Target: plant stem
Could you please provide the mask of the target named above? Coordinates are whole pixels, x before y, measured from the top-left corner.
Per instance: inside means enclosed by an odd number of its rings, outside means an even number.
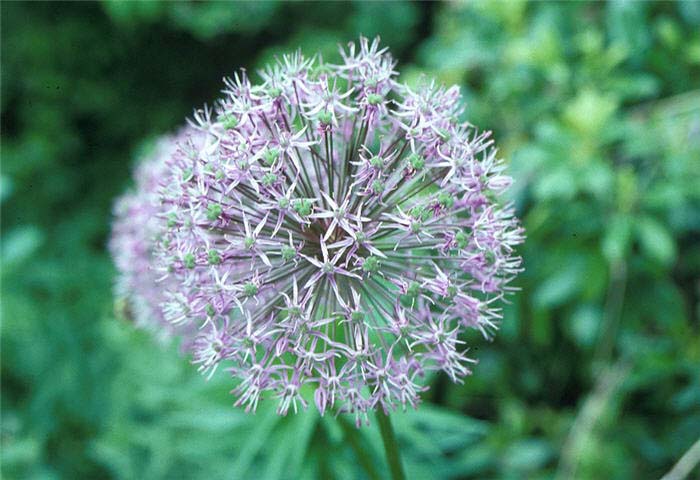
[[[604,418],[615,400],[624,381],[633,366],[626,360],[622,359],[612,365],[608,365],[604,371],[600,374],[593,390],[588,396],[579,411],[561,450],[560,461],[555,479],[565,480],[578,478],[576,471],[584,448],[594,441],[595,430],[600,427],[600,419]]]
[[[613,352],[617,335],[617,331],[621,320],[621,316],[624,305],[624,300],[627,281],[627,266],[625,262],[621,261],[611,265],[610,270],[610,277],[604,310],[604,315],[597,346],[594,354],[593,369],[602,372],[610,362],[613,356]]]
[[[700,461],[700,437],[681,458],[674,466],[661,480],[681,480],[689,476],[692,472],[694,468]]]
[[[404,480],[405,476],[398,448],[398,446],[390,419],[380,407],[376,412],[376,416],[385,449],[386,458],[390,468],[391,474],[393,480]]]

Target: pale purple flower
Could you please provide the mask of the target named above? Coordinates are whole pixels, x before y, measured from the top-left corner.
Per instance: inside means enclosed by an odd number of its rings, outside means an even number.
[[[371,410],[417,407],[426,371],[441,371],[459,383],[476,360],[468,357],[464,332],[473,329],[488,337],[493,334],[501,315],[499,306],[521,264],[513,248],[524,240],[512,207],[498,200],[511,182],[488,134],[459,119],[463,111],[458,87],[445,88],[427,79],[412,89],[397,82],[394,62],[386,50],[364,38],[341,51],[342,63],[333,65],[298,53],[282,57],[261,72],[262,83],[254,83],[243,70],[226,83],[225,96],[213,110],[196,111],[191,125],[196,132],[173,153],[162,171],[156,216],[163,220],[149,271],[158,272],[162,317],[194,328],[197,337],[189,339],[195,363],[209,375],[220,364],[235,378],[236,404],[253,411],[264,398],[276,398],[282,415],[313,403],[322,415],[327,411],[352,413],[360,425]]]

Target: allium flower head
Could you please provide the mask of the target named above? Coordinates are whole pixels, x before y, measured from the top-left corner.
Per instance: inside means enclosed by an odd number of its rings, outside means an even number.
[[[222,363],[237,380],[236,403],[254,411],[262,397],[276,396],[281,415],[313,403],[319,411],[352,412],[360,425],[371,410],[418,405],[423,373],[441,370],[457,383],[470,373],[471,363],[462,333],[472,328],[489,338],[501,317],[498,305],[521,264],[513,249],[524,238],[511,209],[498,201],[510,182],[488,134],[459,119],[463,111],[458,87],[446,88],[425,79],[416,89],[397,83],[394,61],[378,42],[362,39],[341,51],[342,63],[333,65],[295,52],[260,72],[261,83],[253,83],[244,70],[227,80],[223,98],[213,110],[196,111],[192,125],[202,140],[184,140],[168,161],[159,201],[165,228],[156,247],[154,266],[164,291],[163,315],[173,324],[196,325],[199,331],[192,347],[194,362],[209,375]]]

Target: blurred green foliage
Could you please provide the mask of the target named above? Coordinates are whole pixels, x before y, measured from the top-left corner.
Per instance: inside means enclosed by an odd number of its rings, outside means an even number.
[[[477,336],[469,340],[481,362],[463,386],[436,376],[426,403],[418,411],[393,416],[410,478],[659,478],[691,446],[700,430],[700,3],[417,3],[107,2],[100,4],[42,4],[2,3],[2,178],[2,473],[4,478],[382,478],[385,471],[376,427],[358,431],[342,422],[309,413],[281,419],[266,408],[251,417],[232,407],[225,374],[205,383],[171,345],[161,345],[112,315],[112,267],[105,250],[112,201],[127,185],[133,159],[145,141],[179,126],[193,107],[216,98],[221,78],[240,66],[254,69],[278,53],[300,47],[332,58],[338,42],[379,34],[399,59],[404,80],[411,82],[424,72],[463,87],[470,122],[492,131],[517,181],[512,194],[529,236],[521,250],[526,268],[496,340],[486,346]]]

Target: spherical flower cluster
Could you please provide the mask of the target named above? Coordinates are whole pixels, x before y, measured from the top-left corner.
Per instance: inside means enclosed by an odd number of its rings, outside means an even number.
[[[463,111],[458,87],[445,88],[425,79],[416,89],[396,82],[395,62],[377,41],[363,39],[341,51],[342,63],[331,64],[297,54],[285,56],[259,73],[263,82],[255,85],[243,71],[226,81],[224,96],[213,110],[196,111],[191,127],[197,134],[180,143],[161,173],[158,212],[163,224],[150,261],[164,299],[159,310],[171,325],[196,325],[197,334],[190,344],[195,365],[209,375],[221,364],[237,379],[236,403],[254,411],[265,394],[277,397],[279,415],[314,403],[321,414],[329,410],[353,413],[359,426],[371,410],[416,406],[424,387],[420,379],[428,371],[442,371],[457,383],[471,370],[463,333],[472,328],[489,338],[501,317],[498,305],[521,266],[514,248],[524,237],[511,208],[498,200],[510,183],[489,135],[458,119]]]

